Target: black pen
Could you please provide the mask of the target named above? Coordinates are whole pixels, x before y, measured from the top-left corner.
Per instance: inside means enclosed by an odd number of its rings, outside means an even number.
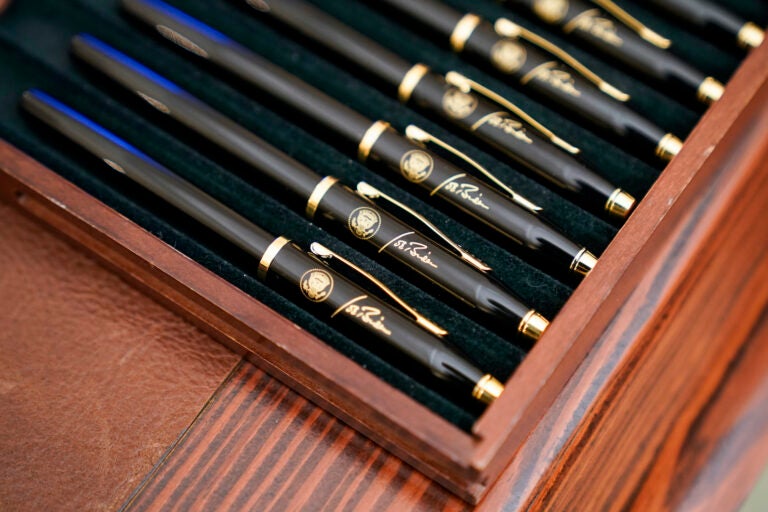
[[[670,160],[682,149],[682,143],[678,137],[663,130],[631,109],[624,103],[629,97],[602,79],[570,55],[543,37],[503,17],[492,24],[474,13],[463,13],[435,0],[382,0],[387,4],[403,12],[444,37],[454,51],[470,57],[510,78],[522,88],[558,105],[577,115],[577,122],[586,122],[620,140],[623,146],[641,156],[653,154],[666,161]]]
[[[430,136],[412,125],[407,131],[412,140],[403,137],[383,121],[374,122],[311,86],[188,15],[157,0],[126,0],[122,3],[128,11],[151,26],[171,41],[187,49],[198,48],[194,53],[220,66],[313,120],[318,124],[357,145],[359,158],[365,162],[380,162],[403,178],[408,186],[425,190],[431,198],[443,200],[460,211],[482,222],[508,238],[531,249],[578,274],[586,274],[594,265],[596,258],[584,248],[572,242],[527,209],[536,207],[511,193],[512,198],[502,194],[482,181],[474,178],[448,161],[426,150],[413,140],[428,141]]]
[[[752,22],[746,21],[727,9],[708,0],[648,0],[650,4],[665,12],[673,15],[677,18],[700,30],[701,34],[709,38],[716,36],[720,39],[737,43],[741,48],[749,50],[760,46],[764,39],[764,30]]]
[[[670,86],[677,92],[688,97],[693,93],[702,103],[711,104],[720,99],[725,87],[713,77],[709,77],[666,50],[671,45],[670,41],[660,36],[609,0],[502,0],[507,3],[527,9],[544,22],[561,28],[565,34],[641,73],[642,75]]]
[[[452,71],[443,76],[433,72],[423,63],[412,64],[312,5],[300,0],[260,0],[247,2],[255,9],[266,13],[330,49],[376,76],[394,90],[402,103],[425,109],[471,134],[481,141],[540,175],[559,188],[566,190],[611,216],[624,219],[634,207],[635,199],[628,193],[592,171],[571,155],[580,151],[561,139],[506,99],[467,77]]]
[[[23,95],[22,106],[29,112],[102,160],[115,170],[125,175],[223,237],[258,260],[258,278],[299,301],[302,306],[333,322],[355,326],[374,338],[397,348],[426,367],[438,377],[473,386],[472,396],[485,403],[491,403],[503,390],[503,385],[489,374],[484,373],[435,334],[436,326],[428,331],[416,324],[413,320],[344,277],[322,262],[317,256],[326,257],[334,255],[327,248],[313,243],[313,255],[306,253],[286,238],[273,236],[161,165],[112,133],[41,91],[28,91]]]
[[[377,251],[406,266],[498,324],[515,327],[518,333],[529,339],[538,339],[548,323],[541,315],[525,305],[499,282],[482,270],[491,270],[456,245],[456,253],[451,252],[381,209],[363,195],[355,193],[331,176],[322,177],[254,135],[249,131],[195,98],[185,91],[139,63],[90,36],[78,36],[73,39],[72,48],[74,54],[144,99],[151,105],[244,161],[305,203],[305,213],[310,220],[348,234],[351,240],[360,244],[372,244]]]

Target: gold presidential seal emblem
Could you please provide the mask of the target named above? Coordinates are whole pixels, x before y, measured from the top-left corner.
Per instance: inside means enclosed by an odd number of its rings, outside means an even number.
[[[535,0],[533,7],[534,12],[543,20],[548,23],[557,23],[563,20],[567,14],[569,9],[569,4],[568,0]]]
[[[367,207],[359,207],[352,211],[348,218],[348,227],[352,234],[361,239],[367,240],[373,237],[378,231],[381,226],[381,218],[378,212],[371,208]]]
[[[303,295],[312,302],[321,302],[327,299],[331,294],[333,289],[334,283],[332,276],[325,270],[316,268],[307,271],[302,276],[299,281],[300,288]]]
[[[400,162],[400,170],[405,178],[414,183],[420,183],[426,180],[431,174],[434,168],[434,161],[431,155],[422,150],[411,150],[403,155]]]
[[[473,94],[466,93],[455,87],[451,87],[445,92],[442,103],[444,111],[450,116],[456,119],[462,119],[472,114],[478,106],[478,98]]]
[[[527,53],[524,47],[517,42],[509,39],[502,39],[493,46],[491,52],[491,57],[494,64],[500,71],[507,73],[512,73],[518,71],[525,64],[527,57]]]

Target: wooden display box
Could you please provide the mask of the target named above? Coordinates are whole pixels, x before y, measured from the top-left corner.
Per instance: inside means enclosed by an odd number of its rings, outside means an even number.
[[[391,387],[295,325],[6,143],[0,143],[0,197],[74,240],[177,312],[182,313],[230,348],[248,355],[251,361],[470,502],[478,502],[507,467],[520,479],[517,490],[531,495],[539,491],[570,455],[588,450],[577,442],[595,421],[610,417],[614,389],[635,375],[639,366],[659,365],[656,375],[641,384],[651,398],[661,389],[674,389],[673,377],[694,379],[683,365],[671,373],[643,354],[689,352],[692,358],[718,352],[730,355],[745,343],[768,298],[765,263],[768,233],[764,223],[764,206],[768,200],[768,94],[768,44],[749,55],[728,86],[724,98],[708,111],[687,142],[683,152],[670,164],[605,253],[596,269],[577,289],[544,336],[506,384],[504,395],[487,409],[468,434]],[[673,397],[658,402],[656,415],[675,414]]]

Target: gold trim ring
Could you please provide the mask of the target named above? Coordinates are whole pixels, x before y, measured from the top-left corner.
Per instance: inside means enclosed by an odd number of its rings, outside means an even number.
[[[280,236],[273,241],[267,248],[259,262],[257,273],[257,278],[261,281],[265,280],[270,267],[274,259],[284,246],[290,242],[290,240],[284,237]]]
[[[420,63],[413,66],[405,75],[398,88],[398,98],[404,104],[408,102],[413,92],[419,83],[429,71],[429,67]]]
[[[474,31],[482,21],[480,17],[472,13],[468,13],[457,23],[450,37],[450,43],[455,52],[460,53],[464,50],[466,43]]]
[[[369,156],[374,145],[385,131],[390,128],[390,124],[384,121],[379,120],[372,124],[365,133],[358,146],[358,159],[361,163],[365,163]]]
[[[325,176],[316,186],[308,200],[306,208],[306,215],[309,220],[313,220],[315,214],[321,201],[326,193],[338,182],[337,178],[330,176]]]

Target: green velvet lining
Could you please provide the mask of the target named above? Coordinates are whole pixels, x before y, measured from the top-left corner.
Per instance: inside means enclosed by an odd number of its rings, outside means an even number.
[[[40,88],[94,119],[271,232],[287,236],[306,248],[311,241],[321,241],[368,269],[452,333],[452,339],[485,369],[505,380],[514,370],[528,349],[485,328],[482,322],[464,315],[452,299],[429,287],[427,295],[416,286],[419,282],[395,268],[385,268],[375,262],[371,253],[362,253],[305,221],[292,202],[246,167],[154,111],[138,99],[74,61],[68,53],[68,41],[75,33],[88,32],[143,62],[321,174],[332,174],[351,184],[365,179],[426,214],[449,234],[498,270],[499,276],[529,304],[552,318],[571,294],[571,285],[543,272],[514,254],[514,250],[464,224],[454,222],[443,212],[351,160],[353,147],[334,147],[317,132],[259,102],[260,95],[174,47],[124,15],[115,0],[82,0],[63,3],[53,0],[15,3],[0,19],[0,136],[37,158],[69,180],[216,273],[327,342],[331,346],[460,427],[468,429],[482,409],[399,356],[388,351],[358,343],[256,281],[254,262],[219,238],[22,113],[17,107],[20,94],[27,88]],[[441,126],[398,104],[387,91],[376,90],[343,64],[314,53],[234,1],[189,0],[172,2],[370,117],[388,120],[401,129],[412,122],[445,138],[495,170],[512,185],[544,206],[551,221],[599,254],[615,235],[616,228],[584,211],[508,165],[480,151]],[[596,169],[641,197],[661,170],[635,158],[461,61],[438,44],[430,44],[383,14],[352,0],[319,1],[326,9],[412,59],[465,72],[498,89],[584,148],[585,159]],[[652,100],[638,100],[638,107],[647,107],[648,116],[684,135],[693,127],[699,115],[622,73],[611,71],[618,85],[629,84],[641,99],[646,92]],[[712,51],[711,64],[721,76],[728,76],[738,63],[740,54]],[[474,10],[488,14],[502,9],[491,2],[471,2]],[[675,28],[691,40],[680,38],[693,47],[701,41]]]

